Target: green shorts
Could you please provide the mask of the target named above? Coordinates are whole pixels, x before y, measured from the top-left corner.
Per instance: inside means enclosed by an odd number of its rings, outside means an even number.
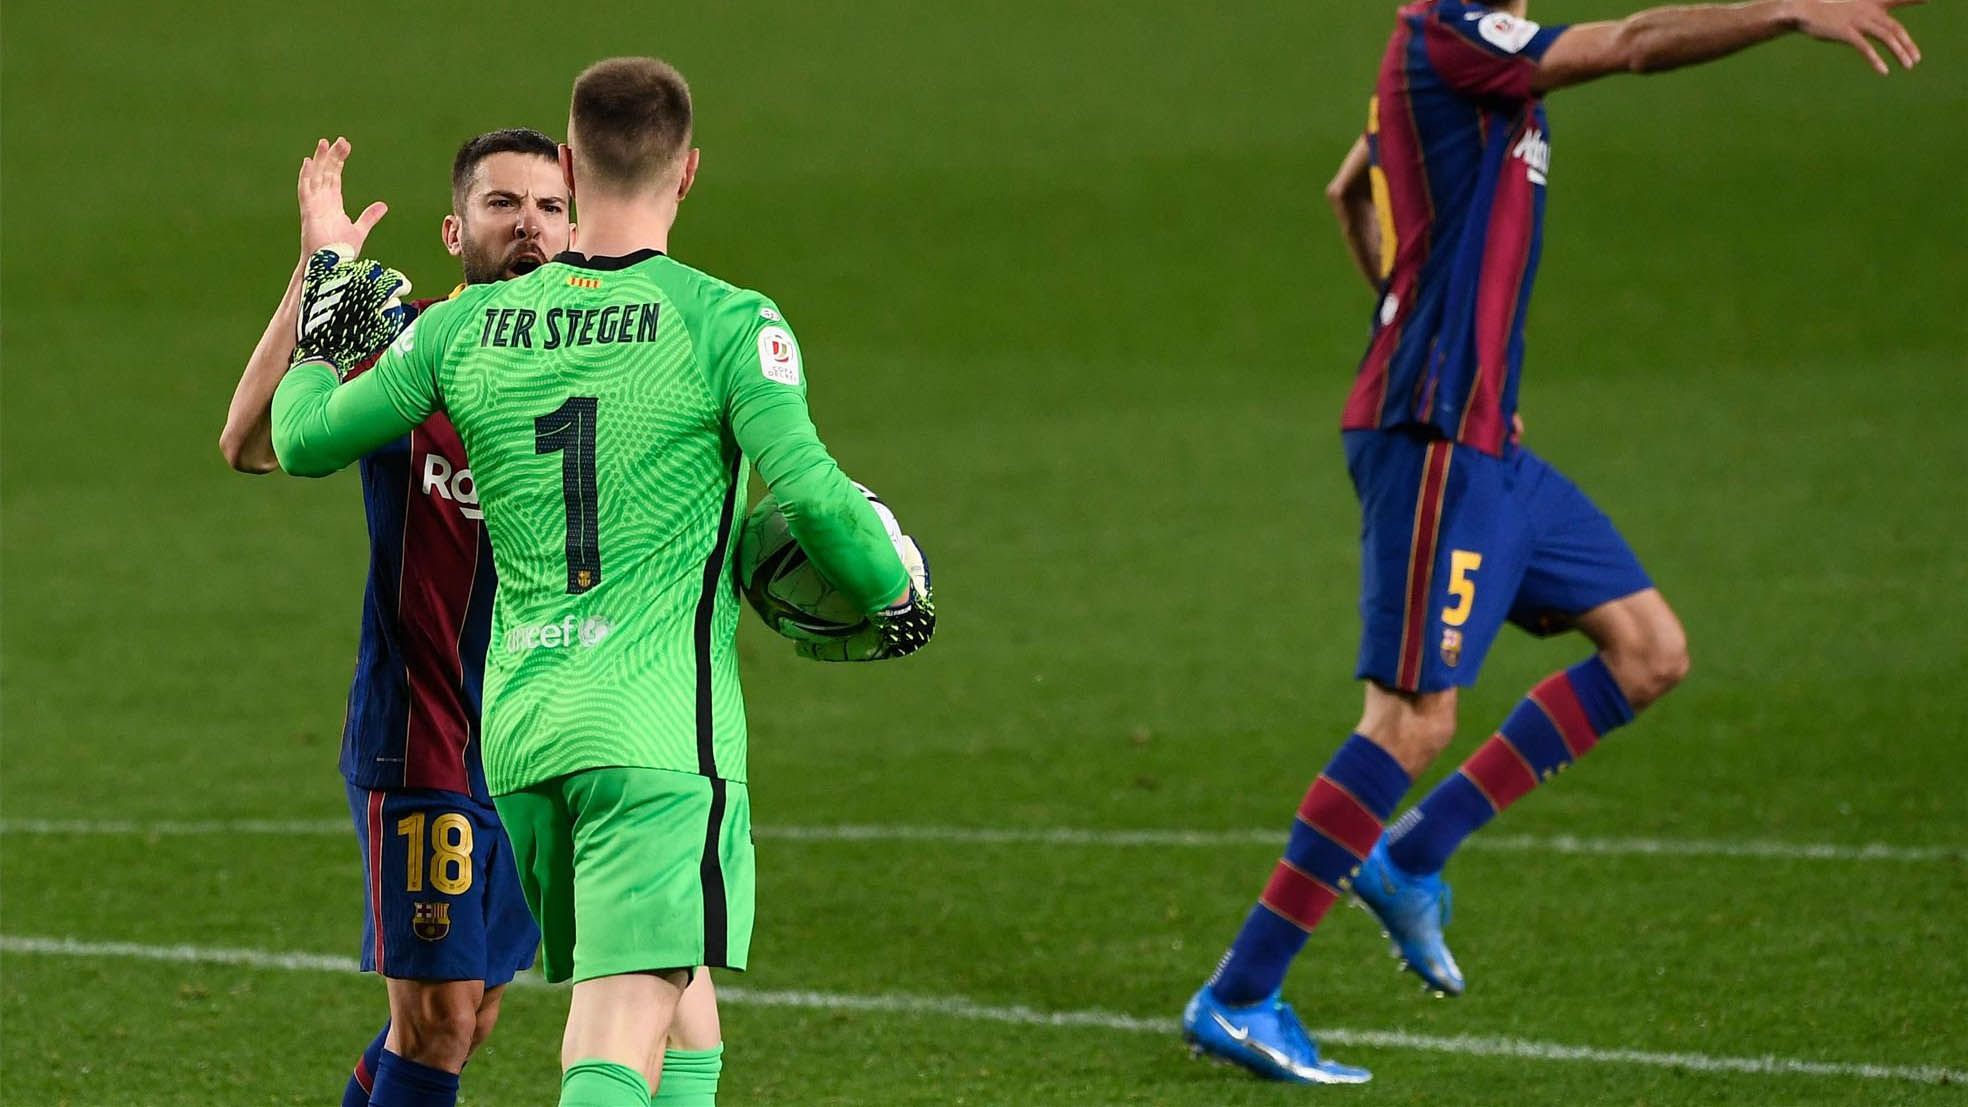
[[[696,967],[745,968],[754,918],[754,860],[747,785],[675,771],[617,766],[573,773],[494,800],[512,845],[525,898],[543,936],[542,968],[548,981],[583,980],[626,973]]]

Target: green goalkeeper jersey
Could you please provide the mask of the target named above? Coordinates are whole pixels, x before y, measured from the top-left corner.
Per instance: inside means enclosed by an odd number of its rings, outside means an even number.
[[[795,537],[827,578],[871,614],[906,593],[908,576],[879,519],[823,448],[807,414],[804,370],[797,342],[773,303],[649,250],[615,259],[564,254],[524,278],[472,287],[418,317],[369,372],[340,385],[326,364],[304,364],[289,372],[274,397],[274,444],[284,470],[321,476],[402,435],[437,410],[447,413],[463,441],[492,544],[498,583],[485,675],[482,750],[490,790],[503,795],[567,773],[613,765],[665,769],[746,781],[746,723],[734,649],[739,603],[730,556],[750,465],[755,465],[784,510]]]

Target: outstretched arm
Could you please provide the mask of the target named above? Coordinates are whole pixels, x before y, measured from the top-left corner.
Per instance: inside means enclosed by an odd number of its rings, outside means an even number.
[[[271,441],[281,468],[292,476],[316,477],[330,475],[380,447],[407,434],[429,415],[432,407],[407,394],[392,380],[399,372],[384,373],[385,365],[338,386],[335,372],[326,362],[308,361],[296,366],[283,377],[273,397]]]
[[[1367,139],[1362,135],[1352,146],[1324,193],[1339,223],[1342,236],[1360,272],[1372,288],[1379,289],[1383,277],[1382,238],[1372,190],[1370,155]]]
[[[255,475],[274,471],[278,466],[271,439],[271,399],[287,369],[294,350],[303,272],[310,253],[334,242],[348,244],[358,254],[369,232],[388,210],[382,202],[371,203],[354,221],[345,214],[342,192],[342,169],[352,148],[344,137],[332,143],[319,139],[315,152],[301,163],[297,187],[301,224],[301,256],[277,311],[273,314],[236,387],[220,438],[221,452],[233,469]]]
[[[1906,69],[1916,65],[1922,55],[1906,29],[1888,12],[1923,0],[1759,0],[1750,3],[1651,8],[1617,21],[1577,24],[1566,29],[1545,52],[1531,81],[1534,92],[1543,93],[1620,72],[1647,74],[1708,62],[1793,31],[1821,40],[1846,43],[1865,57],[1881,76],[1890,72],[1871,40],[1883,42]]]

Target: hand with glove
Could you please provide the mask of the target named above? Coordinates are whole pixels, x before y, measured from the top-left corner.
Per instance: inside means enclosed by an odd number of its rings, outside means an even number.
[[[292,365],[315,360],[331,364],[339,377],[396,339],[409,322],[413,311],[401,299],[412,287],[402,273],[356,255],[353,247],[335,242],[313,252],[306,263]]]
[[[897,553],[908,572],[911,581],[907,594],[896,604],[870,616],[866,625],[852,635],[820,641],[797,641],[796,650],[800,656],[813,660],[835,662],[859,662],[892,659],[914,653],[928,643],[934,633],[936,624],[931,575],[927,561],[914,537],[898,534],[893,539]]]

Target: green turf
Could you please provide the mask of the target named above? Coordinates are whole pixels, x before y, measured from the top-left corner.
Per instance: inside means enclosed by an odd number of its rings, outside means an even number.
[[[1355,514],[1334,431],[1368,312],[1318,192],[1361,120],[1387,5],[918,4],[304,8],[255,15],[204,3],[10,5],[0,17],[0,316],[5,326],[0,538],[0,817],[78,819],[343,818],[334,751],[364,569],[356,483],[235,478],[214,449],[232,383],[293,261],[292,170],[320,133],[352,137],[351,200],[393,202],[370,246],[434,291],[455,279],[436,237],[450,152],[469,132],[522,122],[558,131],[571,73],[607,53],[664,52],[694,80],[705,166],[673,244],[684,259],[772,294],[800,330],[822,431],[853,474],[879,488],[935,557],[944,627],[935,647],[907,665],[816,668],[746,625],[758,822],[1281,830],[1304,784],[1353,721]],[[1531,440],[1613,512],[1689,625],[1696,669],[1685,688],[1499,824],[1504,832],[1946,846],[1955,860],[1879,863],[1470,853],[1457,861],[1456,948],[1474,983],[1463,1001],[1430,1002],[1393,971],[1364,915],[1340,911],[1297,966],[1288,991],[1313,1025],[1660,1051],[1968,1068],[1968,817],[1961,813],[1968,664],[1968,528],[1954,439],[1968,417],[1964,12],[1945,3],[1906,13],[1930,60],[1883,81],[1834,48],[1787,42],[1706,71],[1601,84],[1555,98],[1552,218],[1524,392]],[[1169,1019],[1219,955],[1265,873],[1271,849],[808,842],[763,837],[753,989],[923,996]],[[374,980],[328,974],[9,953],[0,959],[0,1101],[81,1105],[327,1103],[382,1011]],[[1191,1061],[1160,1034],[732,1004],[728,1103],[1271,1104],[1308,1098]],[[361,899],[347,837],[0,835],[3,934],[354,956]],[[1358,1103],[1963,1103],[1960,1088],[1334,1047],[1379,1073]],[[465,1083],[468,1104],[549,1102],[563,995],[525,989]],[[1582,649],[1507,637],[1467,700],[1464,751],[1534,681]],[[1539,6],[1548,20],[1620,10],[1592,0]]]

